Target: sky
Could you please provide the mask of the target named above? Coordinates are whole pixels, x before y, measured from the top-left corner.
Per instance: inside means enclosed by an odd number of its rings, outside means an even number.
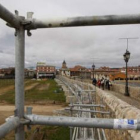
[[[49,65],[53,65],[57,67],[61,67],[64,59],[68,67],[72,67],[76,65],[81,65],[90,68],[94,62],[96,68],[103,66],[118,68],[116,67],[124,67],[125,63],[123,57],[127,47],[127,39],[119,39],[122,38],[139,38],[137,39],[130,39],[128,42],[128,49],[131,54],[128,66],[136,66],[140,65],[140,24],[136,24],[134,25],[120,25],[98,26],[74,27],[60,28],[56,28],[42,29],[32,30],[32,36],[28,37],[26,33],[25,46],[25,67],[36,67],[36,62],[45,62]],[[58,18],[65,17],[90,16],[113,15],[138,14],[140,14],[140,0],[1,0],[0,4],[1,4],[14,14],[14,10],[18,10],[20,15],[26,17],[28,11],[34,12],[33,18],[40,19]],[[15,66],[15,42],[14,29],[10,28],[5,25],[6,22],[0,19],[0,68],[7,67],[11,67]]]

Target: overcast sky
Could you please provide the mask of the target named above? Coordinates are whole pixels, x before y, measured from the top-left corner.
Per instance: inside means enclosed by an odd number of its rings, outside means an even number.
[[[96,67],[104,66],[115,67],[121,67],[125,66],[123,58],[123,54],[125,53],[127,44],[127,40],[121,40],[118,38],[133,38],[138,37],[139,39],[129,40],[128,49],[131,53],[131,57],[129,61],[129,66],[135,66],[140,65],[140,23],[135,25],[127,25],[99,26],[81,27],[59,28],[39,29],[31,31],[32,33],[31,37],[26,36],[26,44],[25,48],[26,52],[25,57],[25,67],[35,67],[37,62],[45,62],[48,64],[58,66],[56,67],[60,67],[64,59],[69,67],[70,67],[79,64],[90,68],[94,61]],[[136,14],[140,14],[140,0],[1,0],[1,4],[14,13],[14,10],[18,10],[21,16],[26,16],[26,13],[30,11],[34,12],[33,17],[37,19],[43,19],[59,17],[74,17],[78,16],[107,15],[113,15]],[[15,46],[14,29],[10,28],[6,26],[4,21],[0,19],[0,67],[7,67],[14,66],[15,62]]]

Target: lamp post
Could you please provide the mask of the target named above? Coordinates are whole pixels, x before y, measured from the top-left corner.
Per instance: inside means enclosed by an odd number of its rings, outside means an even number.
[[[93,79],[94,77],[94,71],[95,67],[94,62],[92,66],[93,74]]]
[[[129,96],[128,86],[128,82],[127,69],[127,64],[130,58],[130,53],[127,49],[124,55],[123,54],[124,58],[124,59],[126,63],[126,80],[125,93],[124,95],[127,96]]]

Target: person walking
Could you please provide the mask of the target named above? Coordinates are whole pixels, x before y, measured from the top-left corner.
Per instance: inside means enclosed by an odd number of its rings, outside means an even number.
[[[110,90],[110,86],[112,86],[111,81],[109,79],[108,86],[108,90]]]
[[[107,79],[106,83],[105,87],[106,85],[106,89],[108,89],[109,83],[109,79]]]
[[[97,84],[100,89],[101,84],[101,80],[99,79],[97,83]]]
[[[102,76],[101,83],[102,88],[104,91],[104,78]]]
[[[97,83],[96,77],[95,79],[94,77],[92,82],[95,87]]]

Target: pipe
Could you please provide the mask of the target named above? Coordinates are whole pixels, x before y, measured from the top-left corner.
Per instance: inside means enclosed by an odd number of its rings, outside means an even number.
[[[98,140],[101,140],[101,136],[100,131],[101,130],[97,129],[98,136]]]
[[[88,112],[95,113],[106,114],[110,114],[110,112],[101,111],[91,110],[81,109],[77,109],[65,108],[65,110],[75,111]]]
[[[99,104],[71,104],[68,106],[72,107],[76,106],[87,107],[99,107],[104,108],[106,106]]]
[[[95,118],[85,118],[69,117],[56,117],[48,116],[36,115],[32,114],[34,115],[25,115],[25,118],[29,120],[31,125],[47,125],[60,126],[64,126],[81,127],[97,128],[112,129],[119,129],[132,130],[132,129],[136,130],[140,130],[140,121],[136,120],[119,119],[111,119]],[[132,121],[133,123],[131,126]],[[127,123],[124,123],[125,122]]]
[[[112,129],[113,127],[113,119],[109,120],[110,119],[106,119],[106,122],[105,119],[95,119],[85,118],[69,117],[56,117],[48,116],[36,115],[32,114],[34,115],[26,115],[25,118],[30,120],[32,122],[29,124],[36,125],[48,125],[61,126],[65,126],[80,127],[96,127],[103,128],[107,126],[108,126],[109,129]]]
[[[26,26],[26,29],[30,29],[45,28],[66,27],[83,26],[88,26],[105,25],[113,25],[130,24],[139,24],[140,22],[140,14],[135,14],[137,15],[113,15],[101,16],[97,16],[75,17],[65,18],[61,18],[57,19],[57,18],[43,20],[33,19],[31,25]]]
[[[16,110],[16,114],[19,118],[23,118],[24,116],[24,64],[25,48],[25,31],[23,27],[21,26],[20,28],[16,30],[16,34],[17,34],[15,38],[16,42],[15,40],[15,102]],[[24,137],[24,126],[22,123],[18,128],[16,132],[16,140],[22,140],[26,139]]]
[[[103,140],[107,140],[104,129],[101,129],[103,137]]]
[[[1,18],[7,22],[13,27],[15,28],[19,28],[20,26],[20,20],[17,16],[13,14],[3,6],[0,4],[0,18]]]
[[[13,117],[11,118],[7,121],[7,122],[0,126],[0,139],[4,138],[8,133],[15,129],[20,125],[20,121],[18,117]]]

